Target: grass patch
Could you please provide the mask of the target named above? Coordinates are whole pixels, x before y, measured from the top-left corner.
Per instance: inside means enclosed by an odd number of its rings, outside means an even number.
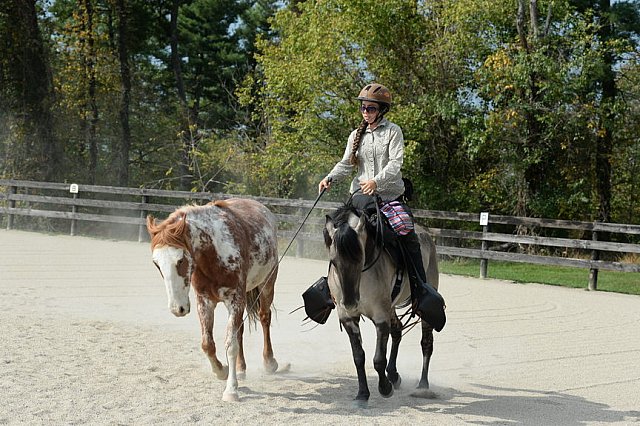
[[[589,269],[519,263],[496,261],[489,261],[487,271],[488,278],[507,280],[523,283],[537,283],[587,289],[589,280]],[[597,286],[598,290],[629,294],[640,295],[640,274],[631,272],[601,271],[599,271]],[[441,273],[476,277],[480,276],[480,259],[460,259],[458,260],[441,260],[438,265]]]

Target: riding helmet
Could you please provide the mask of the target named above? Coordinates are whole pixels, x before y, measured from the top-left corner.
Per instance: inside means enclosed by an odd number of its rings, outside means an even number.
[[[391,92],[384,86],[380,84],[376,83],[371,83],[362,88],[356,100],[363,101],[368,101],[386,105],[388,108],[391,104],[392,100]]]

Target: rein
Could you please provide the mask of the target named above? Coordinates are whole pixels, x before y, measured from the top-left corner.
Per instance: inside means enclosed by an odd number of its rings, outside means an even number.
[[[378,249],[377,253],[373,261],[365,265],[362,272],[369,270],[379,259],[381,255],[384,250],[383,223],[380,216],[380,211],[378,203],[376,201],[376,226],[374,244],[374,251],[377,247]]]
[[[384,225],[381,217],[379,205],[380,197],[376,194],[375,198],[376,216],[376,224],[374,244],[374,251],[377,247],[378,251],[375,257],[371,262],[367,264],[366,262],[361,272],[364,272],[370,269],[379,259],[381,255],[384,250],[384,239],[383,235],[384,229],[383,227]],[[357,192],[361,191],[360,187],[352,194],[346,204],[352,205],[352,201],[353,197]],[[366,215],[366,211],[362,210],[362,214]]]

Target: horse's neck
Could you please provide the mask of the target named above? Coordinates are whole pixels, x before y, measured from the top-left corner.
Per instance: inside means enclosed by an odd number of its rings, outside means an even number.
[[[386,222],[378,223],[371,223],[371,217],[368,216],[366,220],[370,222],[367,232],[367,243],[365,249],[366,260],[365,264],[370,264],[378,255],[378,251],[381,250],[388,252],[392,262],[401,265],[404,263],[399,244],[400,244],[398,237],[392,229],[388,226]],[[377,218],[374,220],[382,220],[381,218]]]

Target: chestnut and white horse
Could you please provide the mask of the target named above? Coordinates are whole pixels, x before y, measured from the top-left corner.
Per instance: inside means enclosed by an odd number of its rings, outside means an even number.
[[[244,326],[243,318],[246,308],[248,316],[252,321],[260,320],[264,338],[263,361],[266,371],[272,373],[278,369],[278,364],[274,357],[270,336],[271,309],[278,266],[277,251],[276,218],[265,206],[256,201],[248,199],[229,199],[209,203],[203,206],[185,206],[176,210],[165,220],[158,224],[152,216],[147,216],[147,228],[151,238],[152,259],[164,279],[170,312],[179,317],[187,315],[190,311],[189,290],[193,286],[201,328],[202,348],[209,360],[216,378],[227,381],[222,400],[238,401],[238,376],[244,376],[246,366],[242,341]],[[214,310],[219,301],[225,304],[229,314],[225,337],[226,367],[218,360],[213,336]]]

